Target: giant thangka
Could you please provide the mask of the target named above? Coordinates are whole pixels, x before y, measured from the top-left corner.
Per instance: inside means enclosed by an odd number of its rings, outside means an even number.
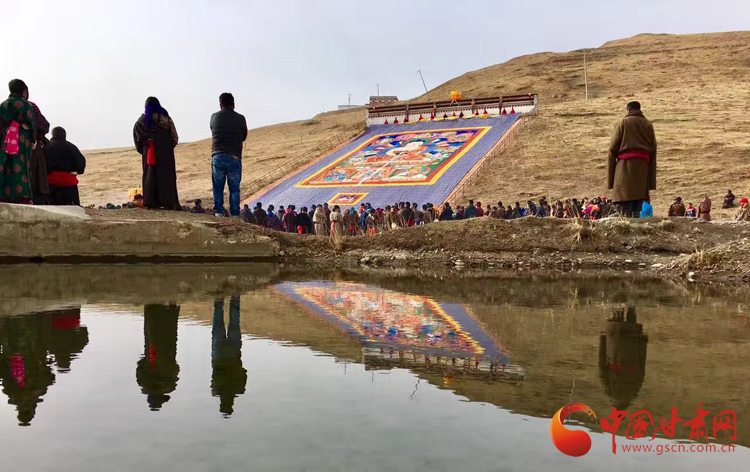
[[[470,119],[425,121],[397,124],[374,124],[356,139],[310,166],[288,177],[254,199],[265,204],[307,206],[326,203],[346,207],[368,202],[377,207],[404,201],[440,205],[466,175],[498,142],[518,118],[518,113],[492,117],[474,117]]]

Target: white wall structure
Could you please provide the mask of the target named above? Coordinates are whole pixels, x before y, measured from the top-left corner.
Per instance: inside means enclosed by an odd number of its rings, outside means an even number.
[[[537,113],[538,96],[533,94],[504,97],[480,98],[438,102],[414,103],[403,105],[370,106],[367,110],[367,125],[413,123],[423,121],[437,121],[488,117],[509,114],[532,115]]]

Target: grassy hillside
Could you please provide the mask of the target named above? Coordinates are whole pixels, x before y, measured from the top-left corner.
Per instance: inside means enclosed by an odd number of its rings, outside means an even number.
[[[533,54],[462,75],[414,100],[445,99],[451,90],[462,90],[465,97],[507,95],[532,91],[540,95],[539,115],[530,120],[517,145],[502,159],[494,161],[465,196],[487,202],[524,200],[545,195],[550,198],[606,195],[605,160],[609,137],[616,120],[625,114],[625,104],[631,100],[641,100],[645,114],[654,122],[660,146],[658,162],[658,191],[653,194],[657,213],[664,214],[671,199],[677,195],[697,204],[701,194],[708,193],[717,205],[729,187],[738,195],[750,195],[750,118],[747,111],[750,98],[750,32],[692,35],[642,35],[608,43],[587,53],[589,64],[589,102],[584,101],[583,52]],[[275,168],[362,118],[362,110],[321,114],[312,120],[267,127],[251,131],[245,169],[245,182]],[[85,204],[124,200],[125,190],[140,180],[140,160],[134,151],[95,151],[88,153],[90,168],[80,190]],[[182,200],[210,196],[209,141],[178,146],[178,184]]]
[[[309,120],[287,123],[250,130],[244,152],[243,173],[243,187],[247,186],[251,181],[277,168],[308,150],[342,132],[358,120],[364,120],[364,110],[350,110],[324,114]],[[132,148],[85,151],[87,159],[87,171],[81,179],[80,192],[83,205],[93,204],[100,205],[110,202],[116,204],[127,201],[127,190],[140,185],[142,172],[140,155]],[[201,198],[205,201],[211,200],[211,139],[206,139],[198,142],[181,144],[176,148],[178,190],[181,202]]]
[[[461,89],[468,96],[507,94],[531,90],[540,94],[540,110],[521,134],[520,142],[507,158],[495,161],[466,196],[485,201],[520,200],[542,196],[576,197],[606,195],[606,156],[610,134],[617,119],[625,114],[625,104],[632,99],[641,101],[644,112],[654,123],[659,143],[658,172],[658,191],[653,194],[657,213],[664,214],[671,199],[678,195],[697,204],[700,196],[707,192],[717,204],[730,187],[737,195],[750,195],[750,117],[747,113],[750,87],[750,32],[694,35],[640,35],[633,38],[611,42],[589,52],[589,102],[585,101],[582,51],[559,54],[545,53],[517,58],[506,63],[466,74],[443,85],[429,94],[430,98],[446,95],[451,90]]]

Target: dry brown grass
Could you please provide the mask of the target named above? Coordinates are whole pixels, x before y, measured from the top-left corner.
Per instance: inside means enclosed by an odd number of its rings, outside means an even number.
[[[358,120],[364,120],[364,111],[359,110],[326,113],[311,120],[288,123],[250,130],[244,152],[243,169],[243,187],[248,186],[251,181],[292,160],[301,154],[345,130]],[[86,151],[87,171],[81,178],[80,190],[82,203],[102,205],[108,202],[116,204],[126,201],[128,189],[141,186],[141,158],[134,149],[117,149]],[[201,198],[206,202],[211,202],[211,139],[190,143],[180,144],[176,149],[178,188],[181,202]]]
[[[589,52],[590,101],[584,102],[581,52],[554,54],[547,53],[519,58],[503,64],[467,74],[446,84],[433,93],[437,95],[451,89],[462,89],[467,96],[520,92],[532,89],[540,94],[540,115],[530,120],[521,134],[521,142],[508,153],[507,158],[494,161],[465,196],[487,202],[509,197],[521,201],[541,197],[576,197],[606,195],[606,156],[610,134],[615,123],[624,113],[624,104],[630,100],[641,100],[646,114],[654,123],[660,145],[658,161],[658,190],[652,194],[656,213],[664,215],[673,198],[678,195],[697,205],[702,194],[708,193],[714,201],[715,217],[729,217],[733,211],[720,211],[720,203],[728,188],[742,196],[750,194],[750,181],[743,172],[750,154],[750,117],[747,113],[750,79],[750,32],[679,36],[667,35],[644,35],[610,43]]]
[[[467,190],[466,197],[485,202],[525,200],[545,196],[549,198],[607,195],[605,175],[608,140],[616,120],[623,116],[626,101],[641,100],[646,114],[654,123],[659,141],[658,188],[653,195],[656,215],[665,215],[673,197],[679,195],[697,205],[702,194],[710,194],[717,208],[713,217],[729,217],[733,212],[720,210],[721,199],[729,187],[739,196],[750,195],[750,172],[747,164],[750,153],[750,116],[747,112],[750,86],[750,32],[692,35],[643,35],[611,42],[589,52],[589,103],[585,102],[581,52],[534,54],[463,75],[414,100],[446,99],[451,90],[461,90],[466,97],[505,95],[532,91],[540,95],[539,115],[531,119],[519,136],[520,140],[504,157],[493,161]],[[247,181],[274,168],[363,117],[362,110],[322,114],[310,120],[251,130],[243,180]],[[140,181],[140,161],[135,152],[88,152],[89,168],[81,186],[82,200],[87,204],[124,200],[125,190]],[[209,141],[178,146],[178,184],[182,200],[210,196]]]

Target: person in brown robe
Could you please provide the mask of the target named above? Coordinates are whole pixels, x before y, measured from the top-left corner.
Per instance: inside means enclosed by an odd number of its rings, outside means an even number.
[[[32,102],[28,102],[32,107],[36,124],[37,138],[37,146],[32,150],[29,169],[29,174],[33,203],[36,205],[44,205],[49,203],[49,195],[50,191],[47,176],[48,174],[44,149],[50,143],[46,136],[50,130],[50,124],[41,112],[38,106]]]
[[[327,219],[325,211],[323,206],[318,206],[314,212],[312,221],[314,225],[315,230],[315,234],[319,236],[327,236],[326,223]]]
[[[335,235],[337,237],[341,237],[345,236],[343,222],[344,224],[344,218],[342,214],[338,205],[335,205],[329,217],[331,222],[331,236]]]
[[[705,195],[698,208],[698,218],[702,219],[706,221],[711,221],[710,215],[712,203],[709,197]]]
[[[176,181],[176,169],[174,149],[178,143],[178,136],[174,124],[167,111],[163,108],[155,97],[149,97],[146,101],[145,110],[135,124],[133,131],[134,144],[142,159],[142,185],[145,207],[155,209],[160,208],[181,211],[178,195]],[[148,163],[148,151],[152,142],[155,153],[155,162]]]
[[[357,210],[353,208],[343,214],[343,219],[344,231],[347,236],[355,236],[357,232],[357,228],[359,220],[359,217],[356,211]]]
[[[610,144],[608,160],[608,188],[613,190],[613,202],[619,205],[623,216],[638,218],[643,201],[648,199],[650,190],[656,190],[656,167],[657,145],[654,129],[652,123],[642,114],[640,102],[631,102],[627,104],[628,115],[615,126]]]
[[[686,213],[686,208],[682,201],[681,197],[677,197],[674,202],[670,207],[668,213],[668,217],[684,217]]]

